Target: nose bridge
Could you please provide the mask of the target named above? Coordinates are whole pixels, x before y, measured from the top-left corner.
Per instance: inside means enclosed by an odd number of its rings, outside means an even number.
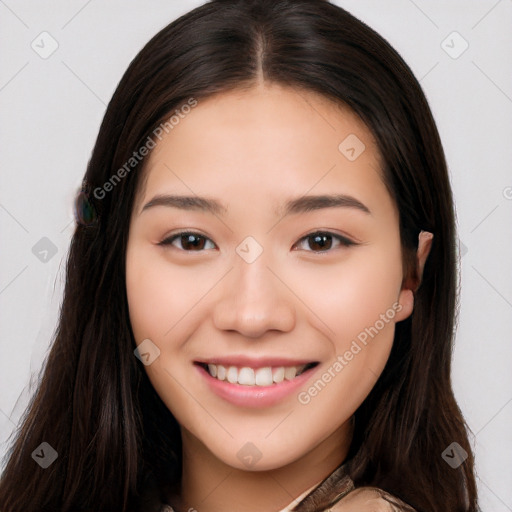
[[[234,267],[222,291],[222,295],[215,305],[214,320],[217,328],[225,330],[235,330],[247,337],[259,337],[269,330],[287,331],[293,328],[295,321],[295,310],[292,298],[283,285],[269,268],[271,264],[267,255],[264,250],[255,258],[245,258],[244,253],[236,255],[234,262]],[[249,247],[249,252],[253,249]],[[244,248],[243,244],[239,245]]]
[[[263,306],[276,299],[277,292],[275,278],[269,270],[266,258],[261,257],[252,263],[247,263],[243,261],[237,262],[234,274],[235,286],[234,290],[238,295],[238,300],[243,302],[247,306],[253,303],[257,305],[258,301]]]

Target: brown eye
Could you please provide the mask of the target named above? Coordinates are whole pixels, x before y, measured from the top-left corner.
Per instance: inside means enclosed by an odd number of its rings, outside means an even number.
[[[333,241],[331,236],[327,234],[316,234],[308,237],[309,242],[309,246],[312,250],[317,251],[321,251],[327,249],[331,249]]]
[[[207,248],[215,248],[215,246],[211,240],[197,233],[189,232],[182,232],[167,238],[157,245],[172,245],[181,250],[188,251],[201,251]],[[205,247],[208,243],[212,243],[213,247]]]
[[[194,234],[182,234],[179,238],[182,248],[186,250],[203,250],[205,243],[205,238]]]
[[[329,252],[330,248],[342,246],[348,247],[356,243],[342,236],[327,232],[315,232],[303,237],[298,244],[301,249],[311,252]],[[309,249],[303,248],[306,243]]]

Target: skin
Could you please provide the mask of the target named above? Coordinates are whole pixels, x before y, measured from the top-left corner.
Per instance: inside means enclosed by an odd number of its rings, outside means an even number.
[[[146,166],[147,180],[138,195],[131,220],[126,259],[126,277],[130,319],[137,344],[148,338],[160,349],[160,355],[145,369],[156,391],[181,425],[184,457],[180,507],[201,512],[280,510],[335,469],[345,458],[352,435],[350,418],[371,390],[386,363],[392,345],[395,323],[407,318],[413,310],[413,292],[404,285],[397,209],[382,180],[377,147],[369,130],[358,117],[317,94],[261,82],[248,90],[225,93],[203,100],[153,149]],[[236,406],[214,394],[199,375],[193,361],[230,354],[298,358],[319,363],[299,391],[306,391],[350,348],[353,340],[395,304],[394,317],[306,404],[299,402],[297,391],[271,406],[258,409]],[[333,193],[351,195],[367,207],[371,214],[352,207],[333,207],[284,216],[280,209],[287,200],[302,196]],[[227,211],[217,213],[164,206],[142,207],[157,194],[205,196],[222,202]],[[201,250],[185,249],[178,236],[171,245],[157,245],[171,235],[192,230],[206,237]],[[254,238],[264,250],[254,262],[248,264],[235,250],[248,235]],[[365,144],[365,150],[352,162],[337,147],[350,134],[354,134]],[[320,231],[344,236],[359,245],[343,246],[334,236],[323,249],[304,236]],[[256,446],[262,458],[250,469],[236,454],[249,442]],[[430,238],[420,238],[417,266],[422,269],[430,247]]]

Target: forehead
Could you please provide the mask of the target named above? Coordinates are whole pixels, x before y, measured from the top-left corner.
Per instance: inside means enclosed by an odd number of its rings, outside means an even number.
[[[270,192],[268,199],[276,198],[281,194],[304,194],[310,189],[314,192],[323,192],[342,184],[347,190],[379,187],[381,193],[387,193],[382,181],[378,148],[370,131],[358,116],[345,106],[313,92],[273,84],[256,86],[250,89],[225,92],[202,100],[188,113],[156,144],[145,165],[144,183],[138,194],[138,209],[144,199],[167,188],[183,193],[209,192],[224,195],[226,202],[240,196],[241,190],[258,192],[264,189]]]

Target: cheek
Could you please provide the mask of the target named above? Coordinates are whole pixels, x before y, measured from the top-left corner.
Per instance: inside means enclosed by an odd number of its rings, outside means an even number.
[[[337,272],[322,276],[308,298],[319,307],[318,314],[334,332],[326,333],[332,341],[332,351],[330,359],[320,370],[314,382],[299,395],[299,402],[308,408],[311,415],[322,421],[343,422],[359,407],[373,387],[387,361],[393,342],[395,323],[402,308],[398,301],[402,278],[402,270],[399,250],[391,249],[387,251],[370,251],[352,260]]]
[[[184,380],[178,357],[180,342],[175,343],[174,340],[186,339],[187,333],[183,331],[186,322],[179,322],[190,308],[190,297],[186,297],[183,292],[183,272],[178,272],[169,265],[165,265],[165,260],[143,246],[135,242],[128,245],[126,261],[126,283],[130,322],[137,346],[144,340],[149,338],[161,351],[151,364],[145,365],[144,369],[157,393],[171,411],[175,414],[188,409],[188,402],[179,383]]]
[[[163,310],[169,299],[168,286],[156,286],[159,277],[160,281],[162,278],[152,261],[144,257],[144,252],[130,246],[127,251],[126,272],[126,282],[128,303],[131,325],[137,344],[146,338],[156,340],[160,333],[156,326],[161,326],[161,321],[163,314]]]
[[[339,265],[312,268],[310,273],[301,269],[300,276],[289,275],[288,279],[296,284],[297,295],[303,298],[312,313],[321,320],[324,325],[323,330],[327,338],[333,341],[336,351],[344,350],[345,346],[360,333],[374,325],[387,311],[392,320],[396,314],[402,278],[402,270],[399,250],[371,250],[356,252]],[[393,329],[390,321],[381,330],[387,334]]]
[[[204,297],[220,278],[206,266],[201,270],[196,267],[186,267],[170,264],[164,254],[146,243],[136,241],[128,245],[126,261],[126,287],[130,321],[136,344],[148,339],[159,349],[159,354],[153,363],[144,367],[155,388],[165,395],[173,396],[168,387],[173,386],[174,378],[181,382],[190,377],[189,373],[190,353],[191,347],[188,341],[207,314]]]
[[[137,343],[146,338],[153,340],[159,346],[169,339],[167,334],[180,317],[184,316],[195,295],[192,284],[188,280],[187,274],[168,264],[162,256],[156,253],[152,247],[150,251],[134,243],[133,246],[128,245],[126,263],[126,278],[127,296],[131,323],[135,339]]]

